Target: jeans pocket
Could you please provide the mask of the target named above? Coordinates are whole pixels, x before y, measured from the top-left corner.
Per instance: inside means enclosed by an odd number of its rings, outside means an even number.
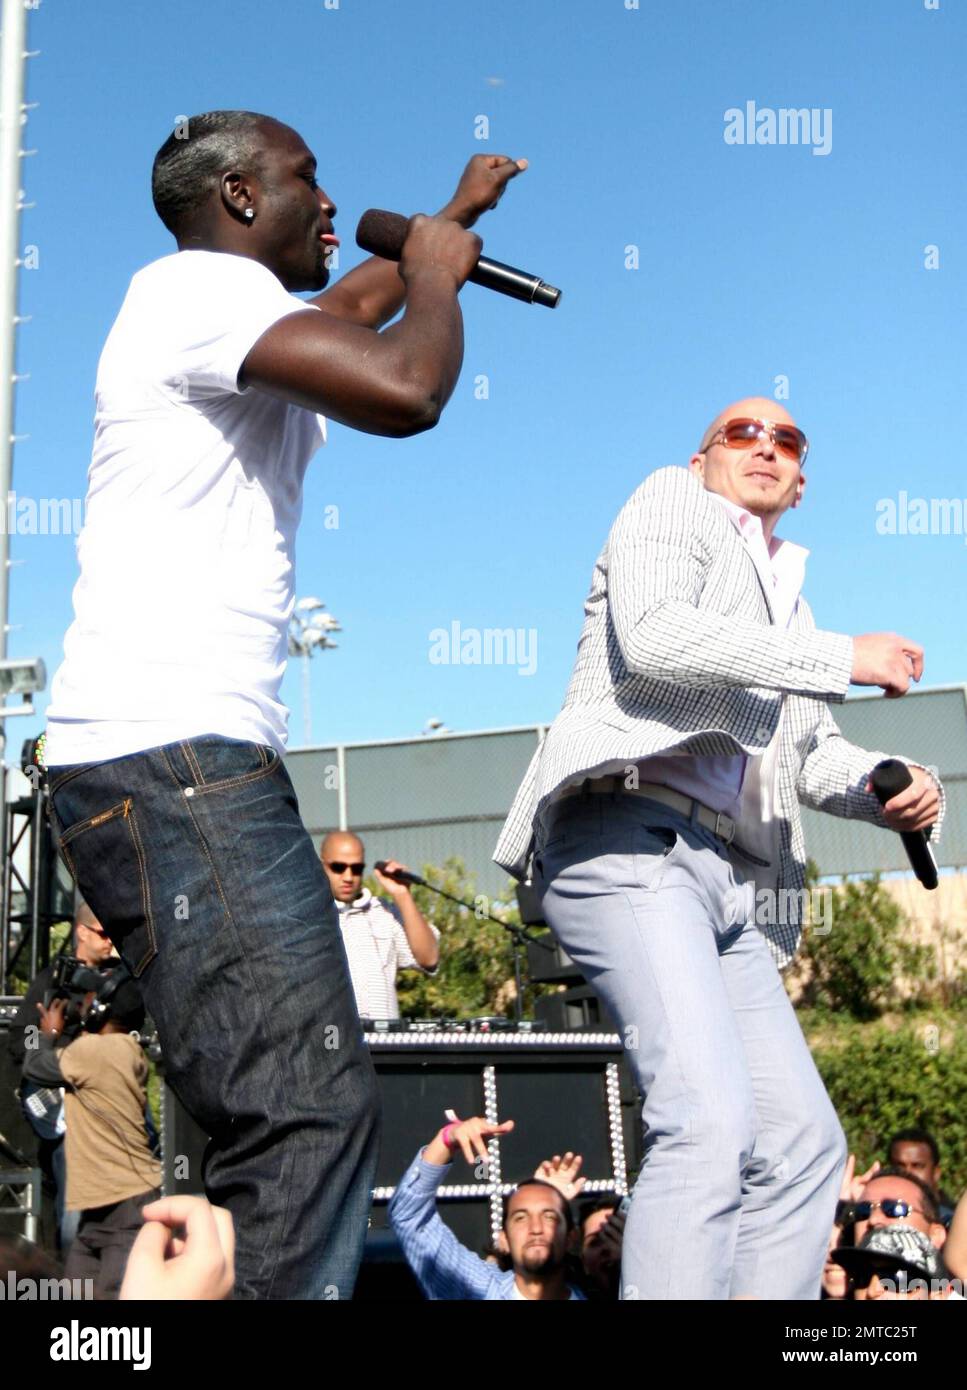
[[[277,772],[282,763],[279,753],[271,747],[255,743],[234,740],[219,737],[193,739],[180,744],[187,767],[191,773],[194,797],[240,788]]]
[[[139,978],[158,953],[143,840],[132,797],[125,797],[122,801],[61,829],[56,810],[51,801],[51,818],[61,855],[80,892],[95,913],[134,976]]]

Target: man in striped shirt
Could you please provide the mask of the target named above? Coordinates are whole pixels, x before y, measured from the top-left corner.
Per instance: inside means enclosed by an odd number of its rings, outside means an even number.
[[[374,868],[375,879],[393,901],[390,908],[363,886],[362,879],[365,868],[365,852],[362,840],[347,832],[332,832],[324,838],[319,852],[335,898],[358,1011],[362,1018],[393,1019],[400,1016],[395,984],[397,970],[412,968],[435,974],[439,960],[439,933],[421,914],[408,887]],[[391,859],[385,867],[391,873],[407,867]]]
[[[509,1301],[584,1301],[585,1295],[568,1280],[569,1257],[574,1255],[578,1235],[566,1190],[567,1173],[554,1180],[554,1164],[541,1165],[553,1175],[524,1180],[504,1201],[504,1223],[495,1243],[511,1267],[505,1270],[485,1260],[461,1244],[436,1210],[437,1189],[448,1177],[453,1154],[458,1151],[477,1173],[489,1161],[488,1140],[514,1130],[513,1120],[497,1124],[479,1116],[446,1124],[417,1154],[394,1192],[388,1211],[394,1231],[425,1296],[430,1300]]]

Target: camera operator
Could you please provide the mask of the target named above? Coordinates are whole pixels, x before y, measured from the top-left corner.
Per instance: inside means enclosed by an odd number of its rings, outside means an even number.
[[[77,1216],[65,1209],[66,1176],[63,1107],[60,1091],[27,1083],[21,1086],[20,1098],[24,1114],[38,1140],[38,1163],[45,1176],[54,1187],[58,1246],[62,1255],[66,1252],[76,1232]],[[55,958],[34,977],[10,1027],[7,1046],[16,1074],[22,1071],[26,1053],[36,1047],[38,1028],[37,1004],[47,1004],[56,992],[55,977],[59,961]],[[73,922],[74,957],[92,969],[100,969],[117,953],[93,911],[83,899],[78,899]],[[58,1044],[65,1045],[80,1031],[79,1015],[67,1019]]]
[[[18,1072],[22,1067],[27,1046],[25,1029],[37,1027],[37,1003],[46,1004],[54,993],[54,979],[57,962],[56,957],[34,977],[9,1028],[8,1050]],[[75,957],[87,966],[98,969],[117,952],[93,911],[83,899],[78,899],[73,921],[73,944]],[[76,1019],[69,1027],[73,1037],[80,1028]]]
[[[62,1048],[58,1044],[69,1006],[64,998],[54,998],[48,1006],[39,1005],[41,1037],[39,1049],[27,1052],[23,1076],[44,1085],[65,1087],[67,1170],[66,1208],[79,1214],[79,1227],[66,1261],[66,1278],[93,1278],[96,1299],[117,1298],[129,1251],[142,1225],[142,1207],[160,1197],[161,1166],[153,1154],[145,1125],[147,1066],[137,1033],[144,1023],[144,1008],[138,987],[121,964],[98,989],[84,995],[81,1034]]]

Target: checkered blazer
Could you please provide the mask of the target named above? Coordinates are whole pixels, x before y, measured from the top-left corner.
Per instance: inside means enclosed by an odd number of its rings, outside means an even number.
[[[648,476],[623,507],[595,564],[576,661],[563,705],[527,770],[494,852],[494,860],[516,878],[527,877],[536,821],[555,790],[614,760],[632,762],[673,749],[695,755],[761,755],[772,738],[785,705],[778,761],[778,890],[799,890],[804,884],[805,853],[798,802],[837,815],[885,825],[879,801],[864,789],[873,766],[888,754],[859,748],[842,737],[828,706],[844,699],[852,670],[852,638],[816,629],[809,607],[801,597],[788,628],[775,627],[769,598],[746,546],[724,510],[687,468],[665,467]],[[801,936],[801,924],[763,926],[779,967],[791,961]],[[938,838],[943,805],[932,839]]]

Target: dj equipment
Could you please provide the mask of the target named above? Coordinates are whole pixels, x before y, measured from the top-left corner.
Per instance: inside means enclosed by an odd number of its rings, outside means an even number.
[[[565,987],[557,992],[541,996],[534,1001],[534,1014],[538,1025],[548,1030],[564,1031],[594,1028],[607,1031],[614,1030],[616,1025],[604,1009],[597,994],[586,982],[580,971],[551,933],[547,932],[539,938],[529,938],[527,947],[528,975],[531,984],[551,983]],[[546,927],[539,896],[530,881],[516,884],[516,893],[521,921],[528,927]]]
[[[16,1094],[21,1084],[20,1069],[15,1065],[8,1049],[9,1028],[22,1003],[20,997],[0,996],[0,1235],[8,1236],[21,1235],[35,1241],[44,1237],[52,1242],[55,1226],[54,1201],[43,1189],[41,1169],[36,1162],[39,1147]]]

